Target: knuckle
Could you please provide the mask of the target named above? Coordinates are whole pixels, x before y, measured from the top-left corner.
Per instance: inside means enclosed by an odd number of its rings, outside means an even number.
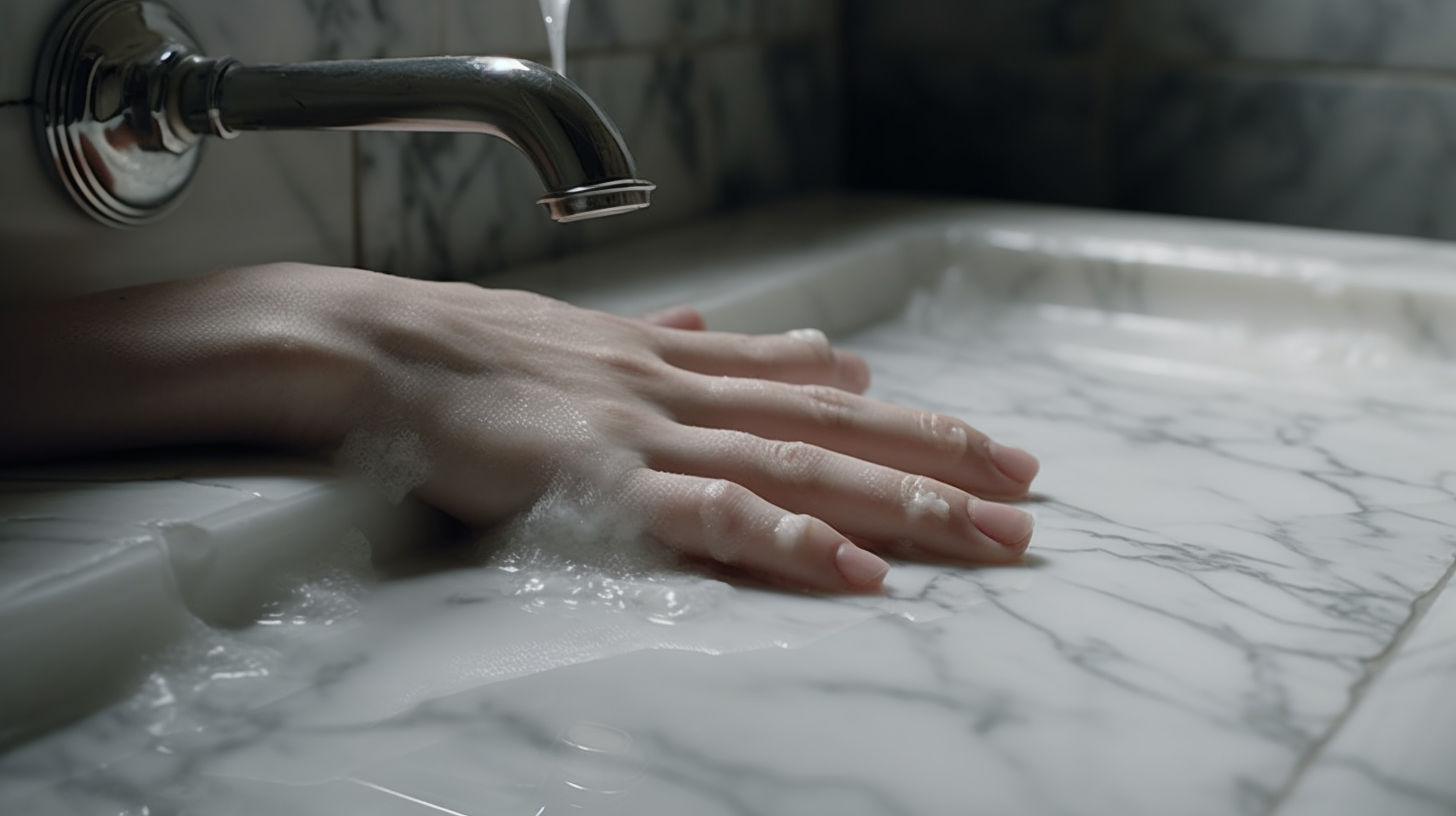
[[[636,443],[659,436],[662,432],[662,414],[641,403],[619,399],[603,399],[592,403],[590,413],[592,426],[605,433],[609,439]]]
[[[701,525],[701,536],[711,557],[726,564],[737,560],[750,526],[747,519],[754,496],[749,490],[738,484],[727,480],[719,479],[709,481],[702,486],[698,500],[699,521]]]
[[[919,427],[924,435],[936,449],[950,454],[961,455],[967,451],[972,432],[968,426],[956,419],[932,412],[922,412],[918,418]]]
[[[700,492],[700,505],[705,518],[713,521],[726,523],[740,516],[752,495],[747,489],[737,483],[724,479],[715,479],[705,483]]]
[[[825,458],[824,451],[806,443],[797,441],[777,441],[769,443],[767,454],[767,461],[772,474],[785,483],[801,486],[817,482],[822,474]]]
[[[813,419],[823,427],[833,430],[841,430],[846,428],[852,423],[854,399],[850,393],[826,385],[799,385],[799,392]]]

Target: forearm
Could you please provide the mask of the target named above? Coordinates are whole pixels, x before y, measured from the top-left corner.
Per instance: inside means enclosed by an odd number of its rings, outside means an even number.
[[[158,445],[224,442],[301,446],[329,443],[328,415],[342,398],[352,373],[344,347],[334,339],[327,310],[317,308],[322,292],[310,303],[309,293],[327,282],[289,279],[294,269],[274,267],[171,283],[118,290],[0,316],[0,377],[8,385],[0,411],[0,462]]]

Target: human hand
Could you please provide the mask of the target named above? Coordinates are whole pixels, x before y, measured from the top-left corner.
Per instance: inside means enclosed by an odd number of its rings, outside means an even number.
[[[1004,563],[1019,559],[1031,535],[1031,518],[1022,511],[985,500],[1023,497],[1038,465],[1028,453],[998,446],[958,420],[865,399],[869,373],[863,359],[834,350],[818,332],[762,337],[705,332],[687,311],[650,324],[584,310],[534,295],[336,271],[372,294],[345,318],[347,336],[365,340],[356,355],[371,362],[350,402],[359,407],[333,432],[347,450],[360,433],[383,444],[363,444],[364,460],[408,436],[406,462],[418,462],[416,495],[469,523],[490,527],[527,510],[548,493],[567,501],[595,501],[619,508],[648,537],[687,554],[729,563],[778,580],[823,591],[867,591],[877,588],[888,567],[867,549],[961,561]]]
[[[347,269],[282,264],[101,295],[9,320],[1,328],[30,343],[0,343],[0,371],[35,385],[1,407],[0,458],[191,442],[244,441],[336,450],[341,459],[472,524],[490,528],[540,509],[547,500],[610,508],[632,532],[689,555],[717,560],[799,587],[831,592],[875,591],[888,568],[873,552],[994,564],[1018,561],[1032,532],[1030,516],[993,500],[1023,497],[1039,465],[1028,453],[996,445],[958,420],[863,398],[870,376],[863,359],[833,349],[816,331],[756,337],[702,331],[701,317],[689,309],[641,322],[588,311],[535,295],[399,278]]]

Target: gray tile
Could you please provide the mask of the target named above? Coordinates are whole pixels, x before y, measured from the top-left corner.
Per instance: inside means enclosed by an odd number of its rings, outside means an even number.
[[[662,47],[679,48],[744,37],[751,29],[754,8],[752,0],[619,0],[600,2],[589,1],[571,3],[567,17],[567,42],[569,53]],[[509,53],[541,60],[549,53],[542,8],[537,0],[508,0],[487,4],[462,0],[449,0],[447,37],[452,53]]]
[[[53,4],[38,2],[21,3],[12,1],[0,2],[0,103],[30,97],[34,61],[49,18],[61,5],[58,1]]]
[[[1251,73],[1208,73],[1147,69],[1126,73],[1119,82],[1113,128],[1115,204],[1134,209],[1456,239],[1456,83],[1342,79]]]
[[[751,30],[754,9],[752,0],[617,0],[607,3],[588,1],[572,5],[573,23],[567,40],[573,48],[612,48],[668,45],[683,46],[743,37]]]
[[[737,207],[826,186],[834,181],[841,162],[840,129],[841,90],[836,72],[835,52],[829,44],[809,41],[802,43],[779,43],[760,48],[735,48],[715,53],[705,60],[704,91],[718,207]]]
[[[1102,47],[1110,30],[1110,0],[920,0],[907,0],[891,3],[884,0],[846,0],[841,14],[851,56],[859,56],[862,51],[887,47],[902,52],[966,55],[1070,56],[1091,54]]]
[[[230,143],[212,144],[180,209],[155,224],[131,230],[112,229],[87,219],[44,171],[29,134],[29,110],[0,107],[0,177],[5,178],[5,195],[0,196],[0,243],[12,272],[0,278],[0,304],[18,303],[199,274],[230,266],[285,260],[348,265],[352,260],[352,186],[349,135],[329,133],[247,134]]]
[[[1022,65],[989,64],[972,55],[942,55],[937,61],[917,60],[907,54],[904,59],[851,60],[847,71],[851,85],[846,108],[848,154],[846,174],[850,184],[864,187],[1085,204],[1101,202],[1099,90],[1097,73],[1079,66],[1049,63]]]
[[[364,58],[439,53],[442,45],[441,0],[251,0],[235,3],[212,0],[170,0],[209,56],[229,55],[249,63],[284,62],[312,59]],[[0,3],[0,101],[27,97],[40,44],[54,19],[69,5],[69,0],[10,0]]]
[[[507,55],[541,60],[548,52],[546,31],[539,0],[497,0],[487,3],[470,0],[443,0],[445,4],[445,52],[452,54]]]
[[[1179,59],[1205,58],[1280,61],[1416,69],[1450,69],[1456,66],[1456,5],[1445,0],[1126,0],[1126,46],[1133,53]]]
[[[839,30],[840,12],[841,3],[837,0],[754,0],[754,28],[757,35],[773,39],[784,37],[836,37]]]

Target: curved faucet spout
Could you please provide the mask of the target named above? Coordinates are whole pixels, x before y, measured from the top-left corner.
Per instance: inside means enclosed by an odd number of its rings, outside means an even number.
[[[80,0],[57,22],[44,48],[36,74],[37,133],[63,184],[81,206],[98,219],[115,226],[131,226],[156,219],[175,206],[195,169],[203,135],[229,138],[244,130],[335,129],[481,132],[503,138],[521,150],[536,169],[547,191],[539,201],[557,221],[568,222],[647,208],[654,185],[637,178],[634,161],[621,136],[606,114],[575,84],[542,65],[505,57],[442,57],[245,66],[229,58],[205,59],[183,21],[160,0]]]
[[[178,112],[182,123],[189,131],[228,137],[245,130],[313,129],[480,132],[503,138],[522,151],[534,166],[548,192],[540,200],[555,220],[563,222],[614,214],[648,206],[653,184],[636,178],[635,163],[618,130],[604,112],[570,80],[535,62],[503,57],[438,57],[430,58],[341,61],[249,67],[227,60],[197,60],[180,72]]]

